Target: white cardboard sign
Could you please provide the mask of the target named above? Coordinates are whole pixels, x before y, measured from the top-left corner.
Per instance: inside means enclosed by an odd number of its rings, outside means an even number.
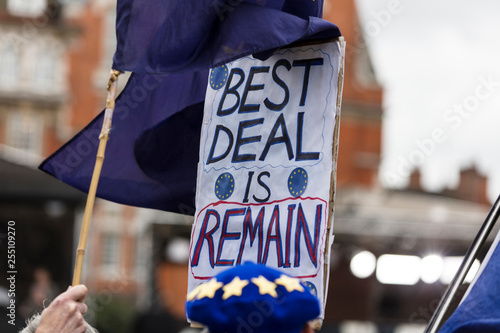
[[[265,264],[303,280],[316,292],[324,310],[325,261],[327,270],[330,244],[326,244],[332,229],[331,178],[336,165],[333,154],[336,116],[339,112],[338,94],[339,69],[343,60],[340,42],[333,42],[282,49],[264,61],[248,56],[211,70],[207,90],[201,136],[200,159],[197,178],[196,211],[191,238],[188,291],[227,268],[248,261]]]

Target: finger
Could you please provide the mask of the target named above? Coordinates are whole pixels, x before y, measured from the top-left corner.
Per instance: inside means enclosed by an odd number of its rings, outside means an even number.
[[[79,314],[81,319],[80,322],[82,327],[85,333],[87,325],[87,324],[82,314]]]
[[[84,303],[77,303],[77,305],[78,309],[81,314],[85,314],[88,310],[88,306]]]
[[[68,314],[69,312],[70,314],[76,312],[77,308],[77,303],[73,302],[69,302],[67,306],[68,310]]]
[[[86,323],[81,313],[75,311],[74,314],[69,317],[66,323],[68,326],[73,328],[69,331],[72,332],[85,332],[86,328]]]
[[[84,285],[76,285],[78,286],[73,286],[72,288],[65,292],[71,300],[82,302],[85,298],[88,291],[87,287]]]
[[[87,326],[85,322],[84,322],[80,325],[79,325],[75,331],[79,333],[85,333],[87,329]]]

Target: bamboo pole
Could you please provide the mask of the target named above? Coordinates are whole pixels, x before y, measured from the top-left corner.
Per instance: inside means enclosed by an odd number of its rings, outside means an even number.
[[[79,243],[77,248],[74,272],[72,285],[74,286],[80,284],[83,262],[91,219],[96,195],[97,187],[104,159],[106,145],[109,138],[109,134],[111,127],[113,110],[114,110],[118,75],[121,73],[116,70],[111,70],[110,77],[107,88],[108,92],[106,102],[106,106],[101,133],[99,136],[99,144],[94,169],[88,194],[80,233]]]

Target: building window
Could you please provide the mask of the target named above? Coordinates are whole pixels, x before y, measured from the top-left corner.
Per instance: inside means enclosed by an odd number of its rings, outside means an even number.
[[[120,235],[115,233],[106,233],[102,235],[102,257],[101,266],[105,273],[111,273],[119,271],[120,259],[120,252],[121,254],[120,245]]]
[[[35,68],[34,79],[34,83],[38,86],[44,86],[54,84],[55,80],[56,63],[54,53],[48,50],[44,50],[38,58],[36,67]]]
[[[47,0],[7,0],[7,8],[8,12],[12,15],[19,16],[38,16],[42,15],[47,5]]]
[[[9,43],[0,48],[0,85],[5,86],[11,86],[16,84],[19,80],[19,56],[16,51],[16,50],[12,44]]]
[[[29,113],[17,112],[13,112],[8,116],[7,125],[7,133],[6,144],[11,147],[21,150],[25,152],[34,154],[41,155],[42,149],[41,142],[42,144],[42,136],[43,124],[40,116]]]

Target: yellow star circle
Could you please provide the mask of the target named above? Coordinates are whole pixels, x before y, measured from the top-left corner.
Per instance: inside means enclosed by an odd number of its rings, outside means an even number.
[[[283,286],[288,290],[286,291],[291,292],[295,290],[302,292],[304,291],[304,287],[303,287],[298,279],[290,277],[285,275],[281,275],[277,280],[276,278],[275,283]]]
[[[242,292],[242,289],[250,282],[247,280],[240,280],[240,278],[239,277],[235,277],[231,282],[227,284],[223,287],[224,293],[222,297],[223,301],[232,296],[241,296]]]
[[[254,284],[258,286],[260,295],[268,294],[274,297],[277,297],[277,293],[276,291],[277,285],[273,282],[272,282],[268,280],[263,276],[261,275],[257,278],[252,278],[251,280]]]
[[[217,282],[216,278],[212,278],[210,281],[200,285],[199,290],[197,294],[197,299],[200,299],[205,297],[212,298],[214,297],[216,291],[219,289],[223,286],[223,282]]]

